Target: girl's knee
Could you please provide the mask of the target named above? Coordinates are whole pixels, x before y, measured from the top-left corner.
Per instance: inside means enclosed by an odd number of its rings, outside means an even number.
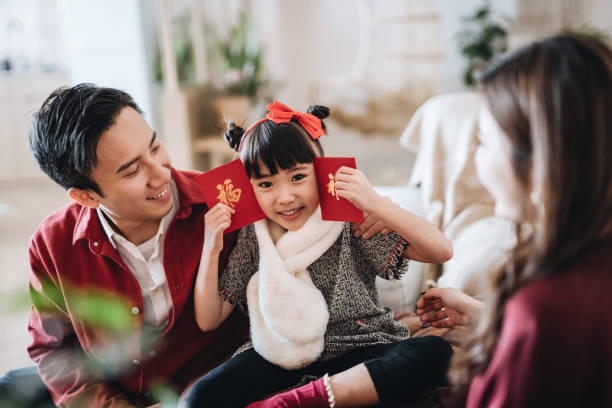
[[[424,356],[424,362],[432,368],[438,366],[444,373],[447,369],[453,354],[453,350],[449,342],[442,338],[437,336],[427,336],[418,339],[422,340],[422,352]]]
[[[426,341],[427,345],[431,352],[441,356],[447,356],[448,360],[452,356],[453,350],[449,342],[442,338],[437,336],[427,336],[421,338]]]
[[[433,372],[446,372],[453,353],[453,349],[447,341],[440,337],[434,336],[427,336],[408,339],[395,348],[389,357],[394,359],[398,358],[408,365],[413,367],[416,371]]]
[[[193,384],[188,391],[184,399],[184,407],[187,408],[196,407],[221,406],[218,396],[221,394],[221,390],[214,376],[205,375]]]

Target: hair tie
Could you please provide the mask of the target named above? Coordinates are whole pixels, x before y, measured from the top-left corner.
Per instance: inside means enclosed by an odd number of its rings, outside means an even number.
[[[265,121],[270,120],[277,124],[284,123],[288,123],[295,118],[309,135],[314,140],[318,139],[324,132],[322,125],[321,119],[312,114],[302,112],[294,111],[290,108],[282,103],[275,101],[272,103],[267,105],[268,112],[265,118],[260,119],[247,128],[241,139],[238,151],[240,152],[244,138],[252,128]]]

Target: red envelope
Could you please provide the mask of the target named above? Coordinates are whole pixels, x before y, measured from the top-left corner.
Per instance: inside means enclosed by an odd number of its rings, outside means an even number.
[[[237,159],[211,170],[195,178],[195,180],[203,194],[206,203],[210,209],[220,201],[231,207],[236,211],[233,215],[231,225],[224,232],[229,233],[266,217],[257,202],[252,185],[241,160]]]
[[[322,157],[320,158],[315,158],[314,164],[316,173],[320,198],[320,202],[323,220],[355,222],[364,222],[364,217],[362,211],[360,210],[346,199],[338,197],[334,186],[335,180],[334,176],[339,168],[343,166],[356,168],[355,158],[329,157]]]

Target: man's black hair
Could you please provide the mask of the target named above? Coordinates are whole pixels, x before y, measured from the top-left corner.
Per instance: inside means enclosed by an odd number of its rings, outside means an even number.
[[[96,149],[101,135],[112,126],[123,108],[130,107],[142,114],[141,110],[130,95],[120,90],[83,83],[72,87],[62,87],[55,90],[43,103],[40,109],[34,114],[32,126],[29,137],[29,144],[35,160],[43,172],[64,188],[91,189],[102,196],[102,192],[96,182],[91,178],[91,174],[97,163]]]

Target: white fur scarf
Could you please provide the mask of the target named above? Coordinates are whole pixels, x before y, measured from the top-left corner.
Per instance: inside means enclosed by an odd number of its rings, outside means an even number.
[[[259,246],[259,270],[250,279],[247,289],[247,298],[251,328],[251,339],[255,350],[267,360],[286,369],[297,369],[312,363],[320,356],[324,346],[324,336],[329,318],[329,314],[326,302],[322,294],[314,285],[307,270],[308,266],[325,253],[337,239],[342,231],[344,223],[340,222],[322,221],[320,206],[299,230],[285,232],[274,246],[267,227],[267,219],[256,222],[254,226]]]

